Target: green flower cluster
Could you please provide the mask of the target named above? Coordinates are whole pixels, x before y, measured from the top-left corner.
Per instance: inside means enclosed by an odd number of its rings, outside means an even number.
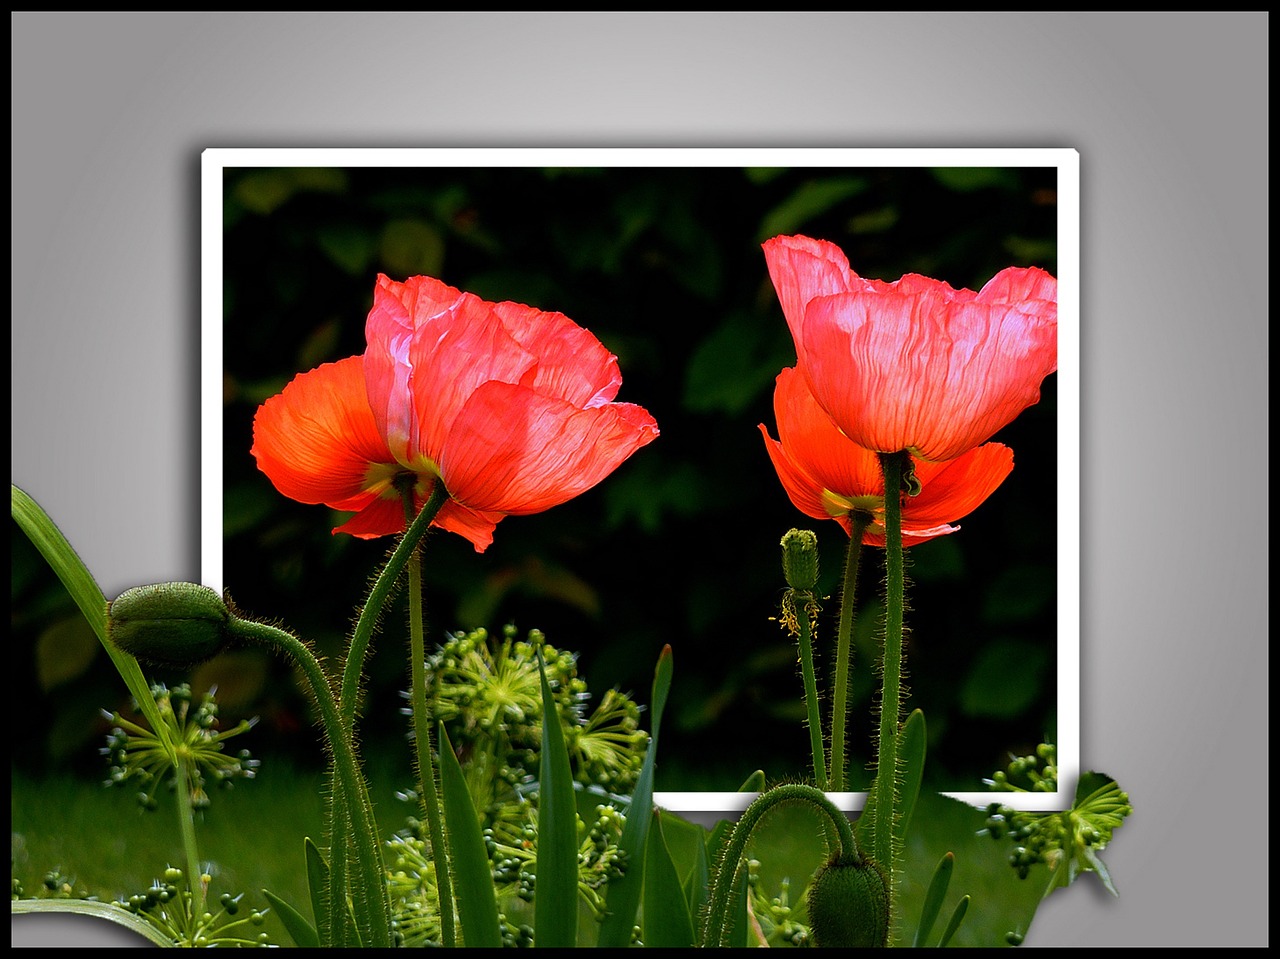
[[[550,646],[536,629],[519,641],[515,628],[509,625],[497,641],[484,629],[456,633],[427,661],[427,701],[429,713],[443,722],[451,745],[457,751],[474,805],[482,814],[482,829],[497,896],[502,939],[506,947],[531,947],[538,836],[537,799],[543,703],[538,661],[541,657],[564,734],[577,789],[599,799],[589,822],[578,816],[578,888],[581,901],[599,919],[604,918],[606,885],[626,872],[626,856],[618,847],[626,818],[618,807],[635,786],[650,737],[640,726],[640,707],[624,693],[608,689],[594,710],[589,710],[590,695],[585,680],[577,674],[576,655]],[[389,841],[389,877],[395,938],[403,946],[424,946],[440,944],[439,900],[425,825],[409,816],[408,827]],[[405,790],[399,798],[416,804],[418,796]]]
[[[1018,810],[997,802],[987,806],[987,821],[980,833],[999,841],[1007,839],[1014,844],[1008,860],[1021,879],[1027,879],[1034,867],[1044,864],[1050,869],[1050,877],[1046,895],[1055,888],[1068,885],[1082,872],[1095,872],[1112,894],[1116,891],[1098,854],[1110,841],[1113,833],[1133,811],[1129,798],[1110,777],[1093,771],[1081,775],[1072,807],[1061,812],[1044,813]],[[998,771],[986,783],[995,790],[1056,792],[1058,786],[1055,747],[1042,743],[1032,756],[1013,757],[1006,771]]]
[[[590,696],[585,679],[578,675],[575,655],[549,645],[539,630],[530,631],[526,640],[517,640],[514,626],[507,626],[496,643],[484,629],[456,633],[427,661],[429,712],[442,721],[467,773],[469,787],[480,808],[501,805],[528,791],[539,772],[542,708],[538,655],[542,658],[564,732],[575,780],[617,796],[628,796],[637,781],[649,735],[640,727],[640,707],[628,696],[613,688],[605,692],[596,708],[588,713]]]
[[[246,749],[231,755],[223,750],[225,741],[250,729],[255,723],[247,719],[228,731],[218,730],[215,690],[206,691],[197,702],[188,683],[183,683],[170,689],[161,683],[150,688],[168,736],[186,767],[193,807],[199,811],[209,807],[206,784],[230,788],[236,779],[253,779],[259,764]],[[164,740],[154,732],[125,719],[119,713],[103,713],[115,725],[100,752],[111,764],[106,786],[123,786],[135,781],[142,786],[137,798],[144,808],[155,809],[158,804],[155,795],[158,785],[166,781],[171,789],[176,787],[177,769]]]

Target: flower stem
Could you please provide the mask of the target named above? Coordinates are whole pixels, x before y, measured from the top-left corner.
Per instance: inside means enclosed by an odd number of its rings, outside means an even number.
[[[442,944],[445,948],[456,946],[449,860],[437,795],[426,694],[425,653],[422,600],[421,547],[419,542],[411,552],[408,560],[411,679],[411,701],[417,757],[418,791],[427,824],[437,885]],[[407,522],[413,518],[414,500],[411,489],[404,492],[405,509]],[[437,484],[439,490],[444,484]]]
[[[448,497],[442,482],[437,482],[421,513],[411,523],[378,575],[357,620],[344,666],[341,691],[337,704],[341,724],[353,737],[362,675],[371,638],[383,606],[408,561]],[[330,862],[332,888],[340,891],[345,887],[346,859],[351,821],[344,805],[344,789],[334,788],[330,795],[328,817],[330,832]],[[345,903],[341,897],[331,897],[328,921],[335,946],[349,945],[344,932],[348,922]]]
[[[812,624],[811,609],[814,602],[811,592],[795,591],[792,598],[795,607],[794,612],[804,685],[814,773],[818,788],[824,792],[828,789],[827,772],[812,651]]]
[[[335,779],[345,800],[346,812],[351,818],[359,868],[361,898],[367,907],[365,944],[374,947],[389,947],[392,943],[389,899],[373,813],[352,740],[351,728],[343,723],[327,676],[317,659],[305,643],[285,631],[270,625],[248,621],[232,615],[228,624],[229,631],[240,639],[261,644],[283,652],[295,661],[306,675],[319,710],[334,762]],[[346,854],[345,845],[330,852],[333,859]]]
[[[885,499],[885,553],[886,573],[884,649],[881,674],[882,684],[876,775],[873,785],[874,801],[870,857],[884,869],[889,885],[891,905],[895,900],[893,876],[897,862],[893,825],[900,811],[897,747],[901,698],[905,577],[901,524],[901,501],[904,464],[911,463],[905,452],[880,455],[884,477]]]
[[[175,757],[178,787],[177,803],[180,829],[187,865],[187,879],[192,898],[191,904],[193,923],[204,913],[205,891],[196,843],[192,797],[192,780],[189,763],[184,746],[178,746]]]
[[[437,481],[431,495],[416,519],[410,524],[376,579],[358,619],[352,638],[344,668],[342,688],[339,702],[342,719],[350,729],[354,726],[360,682],[363,672],[365,658],[374,627],[379,619],[382,607],[398,578],[437,514],[449,497],[442,482]]]
[[[837,848],[832,853],[853,862],[861,861],[849,820],[826,796],[822,790],[803,784],[783,784],[762,792],[746,809],[731,832],[711,886],[710,899],[702,932],[701,943],[703,947],[718,947],[727,945],[729,906],[747,845],[753,831],[768,811],[781,804],[789,802],[806,802],[826,815],[836,837]]]
[[[847,552],[838,629],[831,725],[831,760],[830,785],[836,791],[847,791],[847,781],[845,769],[845,730],[848,711],[848,678],[852,655],[852,633],[855,616],[857,575],[863,535],[872,518],[870,514],[855,510],[851,515],[852,529]]]

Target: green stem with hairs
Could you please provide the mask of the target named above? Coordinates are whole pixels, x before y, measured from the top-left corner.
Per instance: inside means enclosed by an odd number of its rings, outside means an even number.
[[[810,804],[826,816],[835,835],[837,847],[832,854],[850,862],[861,862],[850,821],[827,797],[822,790],[803,784],[785,784],[763,791],[746,809],[732,830],[711,886],[710,899],[702,932],[701,943],[704,947],[718,947],[727,945],[729,904],[741,870],[743,856],[752,833],[769,810],[788,802],[801,802]]]
[[[884,647],[881,673],[882,689],[878,737],[877,770],[873,786],[874,801],[870,857],[884,869],[889,886],[891,905],[895,902],[893,875],[896,869],[897,852],[893,825],[900,811],[898,768],[898,737],[902,679],[905,576],[901,522],[901,500],[905,465],[910,470],[910,459],[905,452],[880,455],[884,477],[885,499],[885,560],[886,566]]]
[[[828,789],[827,773],[812,648],[812,622],[811,611],[814,601],[812,593],[807,591],[793,591],[792,600],[797,627],[797,635],[803,676],[814,772],[818,788],[824,792]]]
[[[428,829],[432,853],[432,865],[436,876],[442,941],[444,947],[456,946],[449,861],[435,779],[435,769],[432,754],[431,732],[426,697],[425,654],[422,601],[421,544],[411,551],[408,562],[411,681],[411,699],[417,760],[418,791]],[[407,523],[413,518],[414,504],[413,493],[411,489],[403,491]]]
[[[411,522],[377,577],[357,620],[345,661],[338,707],[341,721],[353,737],[361,682],[369,645],[383,606],[393,590],[398,578],[448,497],[442,482],[437,481],[431,495],[420,514]],[[333,888],[340,891],[346,887],[346,854],[350,840],[351,820],[344,807],[343,790],[336,788],[330,792],[328,819],[330,831],[330,868]],[[332,897],[329,906],[329,923],[335,946],[351,945],[344,932],[349,920],[342,897]]]
[[[370,947],[391,947],[392,941],[389,898],[373,812],[354,747],[350,726],[343,723],[328,677],[319,662],[306,644],[286,631],[270,625],[248,621],[232,615],[228,624],[229,633],[240,639],[260,644],[285,653],[300,666],[307,678],[317,705],[333,759],[336,784],[335,795],[342,794],[351,823],[357,856],[359,897],[365,907],[363,941]],[[345,845],[331,851],[331,858],[345,855]]]
[[[848,711],[848,680],[852,654],[852,636],[856,604],[856,586],[863,535],[872,518],[871,514],[856,509],[851,515],[852,528],[847,554],[841,597],[841,607],[838,627],[831,725],[831,770],[829,780],[832,788],[837,791],[847,791],[845,730]]]
[[[375,626],[380,616],[382,607],[408,561],[448,497],[442,481],[437,480],[430,497],[417,517],[410,524],[378,576],[362,609],[352,636],[344,668],[340,702],[341,717],[350,729],[354,726],[359,690],[368,646]]]

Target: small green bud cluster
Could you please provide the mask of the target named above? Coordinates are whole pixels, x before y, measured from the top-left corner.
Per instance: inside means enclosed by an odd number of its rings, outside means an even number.
[[[242,915],[243,894],[221,893],[216,911],[206,910],[196,915],[193,908],[192,893],[183,870],[171,865],[145,891],[125,897],[117,905],[149,921],[179,946],[196,947],[230,946],[235,947],[263,947],[271,945],[269,936],[265,931],[253,932],[265,924],[267,910],[252,909]],[[206,874],[198,878],[200,882],[207,884],[212,878]]]
[[[998,802],[989,803],[984,828],[978,832],[999,841],[1008,839],[1013,845],[1008,861],[1021,879],[1026,879],[1035,866],[1043,864],[1055,869],[1066,857],[1071,857],[1076,871],[1098,871],[1100,863],[1096,855],[1110,840],[1112,833],[1132,811],[1127,795],[1111,780],[1101,777],[1096,791],[1063,812],[1032,812],[1019,810]],[[1042,743],[1033,755],[1012,758],[1006,770],[996,772],[985,782],[994,789],[1006,791],[1057,791],[1056,751],[1052,745]]]
[[[780,883],[779,895],[771,897],[763,887],[760,877],[760,861],[750,858],[747,863],[747,880],[753,915],[758,923],[766,945],[773,947],[802,947],[810,945],[811,936],[809,926],[800,920],[797,911],[789,903],[790,879],[785,876]]]

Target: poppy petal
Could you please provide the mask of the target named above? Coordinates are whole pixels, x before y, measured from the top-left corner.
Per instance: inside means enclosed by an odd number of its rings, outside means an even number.
[[[936,472],[916,470],[923,486],[918,496],[905,498],[903,509],[904,525],[910,520],[911,527],[923,527],[958,520],[969,514],[986,500],[1003,482],[1013,469],[1013,451],[1002,443],[987,443],[964,454],[955,460],[942,464]]]
[[[1039,399],[1039,384],[1056,366],[1056,318],[1032,317],[1006,305],[970,301],[950,302],[941,290],[903,297],[856,293],[820,297],[808,304],[803,332],[802,357],[813,395],[853,442],[882,453],[908,449],[923,458],[939,461],[952,459],[981,443]]]
[[[282,392],[265,401],[254,416],[252,452],[259,468],[282,494],[303,503],[328,505],[343,509],[362,508],[376,493],[377,480],[370,477],[379,465],[393,460],[378,430],[366,398],[362,360],[357,355],[295,376]]]
[[[493,306],[512,338],[524,349],[537,358],[536,367],[520,381],[542,394],[557,397],[579,408],[593,408],[612,401],[619,390],[622,380],[616,359],[593,334],[560,313],[548,313],[519,303],[503,302]]]
[[[470,508],[518,515],[538,512],[564,502],[597,484],[634,452],[658,436],[658,428],[651,414],[635,404],[613,403],[591,409],[578,409],[558,398],[544,396],[525,386],[491,381],[476,389],[455,421],[439,466],[451,495]]]
[[[777,236],[762,244],[769,273],[786,320],[798,347],[805,309],[808,302],[816,297],[848,291],[857,287],[857,277],[850,268],[847,257],[836,244],[803,236]]]

